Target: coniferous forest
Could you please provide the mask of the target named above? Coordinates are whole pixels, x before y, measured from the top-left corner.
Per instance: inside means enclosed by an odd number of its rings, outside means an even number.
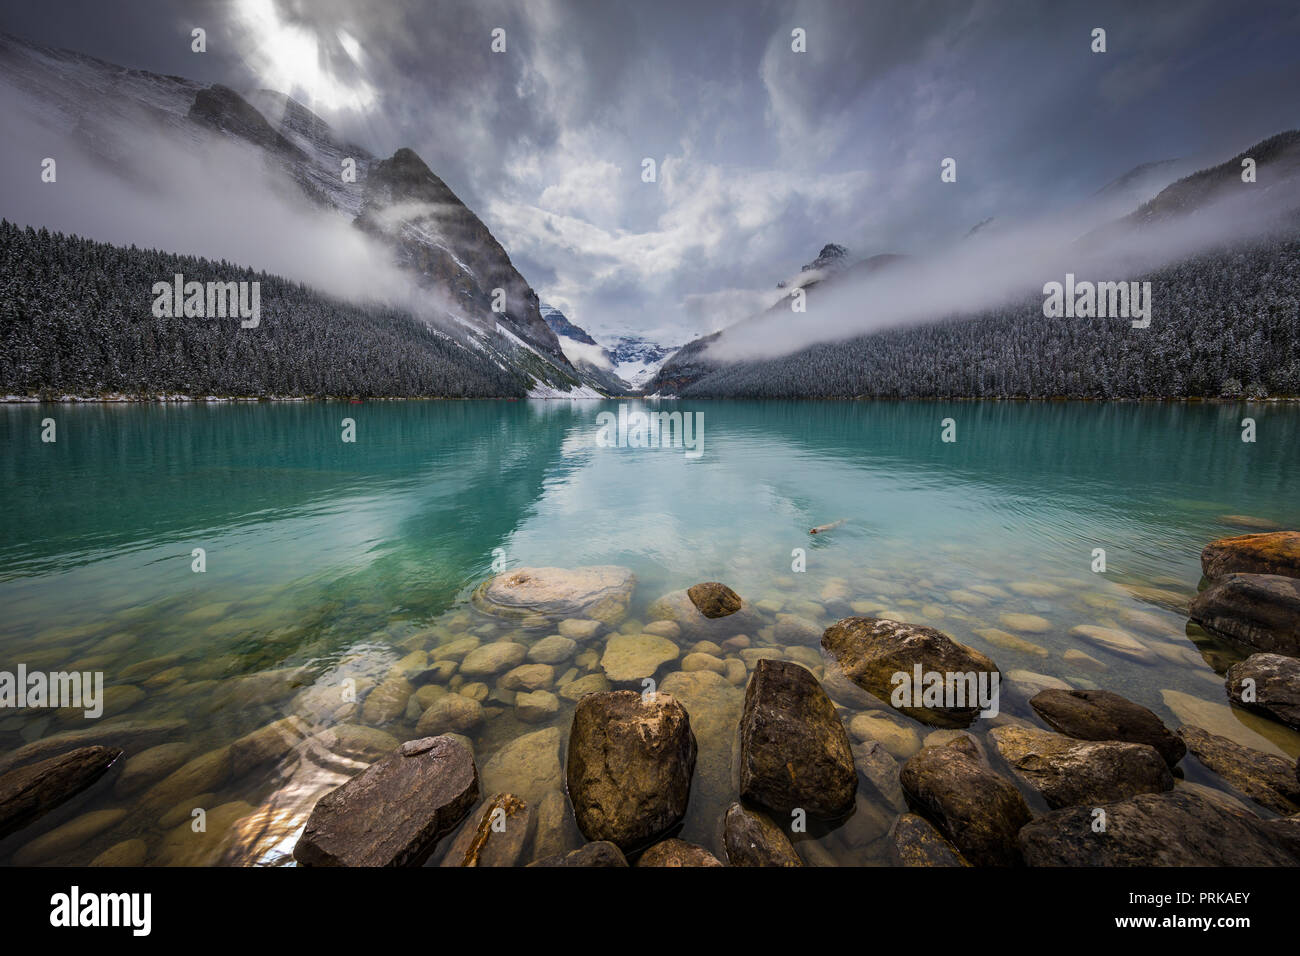
[[[1102,399],[1300,396],[1300,239],[1293,232],[1185,260],[1141,278],[1152,281],[1153,316],[1149,328],[1133,329],[1128,319],[1045,319],[1042,296],[1033,296],[1016,305],[933,323],[872,333],[843,342],[817,344],[783,357],[718,366],[709,362],[707,351],[681,352],[659,374],[667,380],[678,369],[701,377],[672,391],[691,398],[944,398],[1061,397]]]
[[[0,391],[22,395],[107,395],[439,397],[463,398],[524,396],[524,383],[485,357],[401,310],[353,305],[276,276],[207,259],[113,245],[0,221]],[[260,281],[261,320],[258,328],[242,329],[238,318],[154,317],[152,286],[178,273],[188,281]]]

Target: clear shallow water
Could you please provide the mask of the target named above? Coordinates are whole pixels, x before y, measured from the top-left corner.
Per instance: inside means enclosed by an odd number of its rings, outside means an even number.
[[[132,790],[114,781],[0,844],[0,863],[86,863],[113,846],[155,863],[283,862],[314,800],[360,766],[348,757],[383,738],[359,737],[324,757],[299,737],[332,727],[367,726],[366,693],[402,658],[467,636],[535,643],[554,627],[523,631],[473,611],[467,599],[501,548],[509,566],[619,564],[639,579],[624,630],[637,631],[655,597],[706,579],[726,581],[766,615],[752,646],[816,663],[772,632],[777,613],[798,615],[819,628],[858,610],[932,625],[988,653],[1017,684],[1004,696],[1003,711],[1028,716],[1022,695],[1045,677],[1114,690],[1158,711],[1173,726],[1196,717],[1261,748],[1300,754],[1300,737],[1224,707],[1221,670],[1242,654],[1189,626],[1179,607],[1199,584],[1199,551],[1210,539],[1243,531],[1228,514],[1300,527],[1300,409],[1290,406],[1045,403],[661,403],[704,415],[704,455],[690,460],[681,449],[597,448],[597,402],[412,402],[408,403],[0,407],[5,496],[0,505],[0,669],[99,670],[116,690],[100,723],[67,713],[0,711],[0,758],[34,741],[116,719],[148,724],[127,757],[164,743],[182,743]],[[715,830],[730,792],[727,763],[742,690],[727,684],[686,701],[703,748],[683,837],[721,851]],[[544,723],[525,723],[487,677],[486,722],[468,731],[481,769],[512,740],[554,726],[567,739],[571,701]],[[881,819],[820,831],[800,845],[810,862],[882,863]],[[542,734],[539,754],[486,780],[538,798],[556,782]],[[221,748],[286,715],[301,718],[297,733],[259,763]],[[1069,632],[1082,623],[1124,628],[1153,650],[1150,664],[1123,659]],[[599,672],[600,637],[555,670],[558,681]],[[415,735],[417,704],[379,728],[399,740]],[[899,756],[918,744],[927,729],[900,716]],[[345,677],[355,678],[361,707],[343,706],[335,695]],[[189,806],[208,812],[208,833],[196,835],[187,823]],[[1239,441],[1242,415],[1258,419],[1257,443]],[[41,418],[58,420],[58,442],[40,442]],[[1062,656],[1075,648],[1105,667],[1084,669]],[[1220,785],[1189,760],[1183,764],[1189,781]],[[340,442],[342,417],[357,420],[357,443]],[[957,443],[940,442],[941,419],[956,419]],[[1107,573],[1090,572],[1093,548],[1107,549]],[[791,572],[792,548],[807,549],[807,572]],[[191,572],[192,548],[206,549],[207,572]],[[1028,631],[1010,626],[1018,613],[1043,619]],[[174,763],[215,753],[177,778]],[[813,537],[808,528],[843,518],[845,525]]]

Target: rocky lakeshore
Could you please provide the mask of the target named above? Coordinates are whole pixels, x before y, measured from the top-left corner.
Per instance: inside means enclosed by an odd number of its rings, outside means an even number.
[[[1067,583],[1044,579],[950,588],[948,620],[967,640],[946,632],[941,609],[909,599],[907,586],[881,577],[824,581],[815,601],[766,595],[754,602],[721,582],[704,582],[638,601],[636,575],[622,567],[520,568],[484,580],[463,605],[428,626],[398,632],[388,653],[344,660],[324,674],[290,666],[219,681],[179,654],[138,661],[125,669],[102,724],[40,735],[0,754],[0,856],[15,864],[176,865],[250,861],[292,830],[292,860],[311,866],[745,866],[1294,865],[1300,861],[1300,659],[1295,651],[1300,608],[1287,597],[1300,575],[1300,534],[1271,531],[1215,541],[1204,550],[1202,591],[1191,599],[1160,583],[1133,586],[1160,614],[1109,606],[1069,628],[1038,613],[1067,592]],[[210,715],[237,709],[263,722],[208,749],[187,739],[185,722],[147,718],[139,703],[207,680]],[[1161,662],[1215,668],[1219,701],[1170,687],[1147,706],[1129,697],[1124,675]],[[1051,660],[1040,635],[1063,628],[1071,635],[1056,676],[1029,668]],[[1184,637],[1167,623],[1178,612],[1191,617]],[[248,778],[265,781],[257,796],[234,789]],[[908,607],[929,623],[908,622]]]
[[[792,660],[745,654],[747,641],[725,633],[746,626],[744,599],[723,584],[709,581],[655,602],[659,617],[636,633],[614,632],[600,658],[604,679],[590,682],[578,700],[567,738],[563,791],[551,789],[534,805],[517,792],[495,793],[470,810],[464,787],[434,787],[419,803],[425,815],[376,860],[368,833],[355,834],[336,855],[322,855],[321,838],[345,805],[356,818],[405,822],[412,795],[400,783],[407,753],[450,752],[444,773],[478,783],[472,750],[451,735],[412,741],[318,804],[293,855],[301,864],[339,864],[353,857],[392,866],[433,855],[449,812],[466,819],[442,865],[623,866],[793,866],[835,864],[818,853],[799,854],[810,821],[877,851],[884,861],[906,866],[1127,865],[1300,865],[1300,765],[1188,723],[1171,730],[1153,711],[1105,689],[1040,688],[1022,677],[1032,718],[999,712],[982,721],[970,701],[897,701],[898,675],[983,673],[1003,677],[992,659],[932,628],[872,617],[841,618],[820,636],[818,657]],[[1278,612],[1276,594],[1290,591],[1271,581],[1245,588],[1238,581],[1263,569],[1294,582],[1299,536],[1282,533],[1216,541],[1204,551],[1208,585],[1190,612],[1223,634],[1268,649],[1230,667],[1225,681],[1231,700],[1294,727],[1300,714],[1300,660],[1277,653],[1300,624],[1300,604]],[[680,838],[700,751],[688,708],[670,692],[682,675],[712,675],[718,687],[739,685],[740,667],[729,676],[727,650],[741,651],[745,691],[729,749],[730,789],[711,838],[697,844]],[[489,613],[498,598],[510,614],[582,610],[554,596],[581,585],[599,614],[588,619],[611,627],[625,603],[623,582],[612,568],[567,573],[552,569],[526,570],[486,583],[475,595]],[[1247,799],[1186,781],[1179,765],[1193,758]],[[513,686],[550,683],[528,678],[521,650],[494,652]],[[1095,643],[1131,660],[1143,643],[1117,632],[1094,635]],[[654,676],[677,655],[680,636],[694,639],[680,669],[655,688]],[[598,630],[571,617],[560,624],[560,640],[590,639]],[[1226,584],[1230,595],[1266,593],[1264,614],[1248,599],[1220,596]],[[542,768],[557,776],[553,739]],[[715,799],[723,776],[707,781]]]

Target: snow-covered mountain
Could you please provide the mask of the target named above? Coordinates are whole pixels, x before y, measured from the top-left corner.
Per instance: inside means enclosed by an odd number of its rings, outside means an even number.
[[[603,346],[584,329],[572,323],[559,309],[543,303],[540,308],[543,317],[557,335],[567,357],[580,370],[589,367],[599,373],[611,376],[607,381],[615,382],[619,391],[639,390],[675,351],[677,347],[665,347],[640,337],[632,336],[619,336],[608,346]]]
[[[639,337],[631,336],[622,336],[615,340],[610,350],[615,373],[632,388],[641,389],[678,350],[678,346],[663,346]]]
[[[395,264],[410,289],[404,299],[420,318],[518,375],[532,393],[586,395],[600,386],[575,368],[539,311],[538,297],[485,225],[411,149],[400,149],[385,160],[342,138],[318,115],[284,94],[266,90],[246,91],[130,69],[71,51],[51,49],[0,33],[0,89],[9,112],[29,130],[75,145],[97,175],[129,189],[152,190],[153,202],[165,201],[157,167],[165,163],[172,179],[191,178],[177,189],[210,190],[218,203],[228,198],[219,192],[269,177],[276,201],[295,202],[356,228],[350,243],[369,236],[368,253]],[[222,246],[199,217],[183,235],[184,247],[169,250],[235,260],[238,265],[272,269],[300,279],[276,263],[249,261],[238,241],[239,256],[229,256],[230,236]],[[62,222],[31,221],[116,242],[157,244],[152,234],[135,235],[125,223],[106,236],[101,215],[88,205],[83,219],[66,211]],[[216,149],[249,167],[246,175],[227,169],[223,182],[195,181]],[[257,204],[250,193],[229,196],[231,206]],[[342,175],[346,159],[355,164],[355,178]],[[395,291],[372,289],[391,302]]]

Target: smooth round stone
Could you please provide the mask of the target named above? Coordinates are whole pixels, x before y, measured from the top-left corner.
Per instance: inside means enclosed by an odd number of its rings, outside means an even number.
[[[1038,615],[1026,613],[1004,613],[999,616],[999,620],[1003,625],[1011,630],[1026,633],[1045,633],[1051,630],[1051,622]]]
[[[723,653],[720,645],[711,641],[703,640],[697,642],[689,648],[691,653],[702,653],[717,656]]]
[[[967,589],[959,589],[948,592],[948,598],[952,603],[964,605],[968,607],[981,607],[988,606],[991,602],[991,598]]]
[[[143,839],[133,839],[118,843],[103,852],[93,859],[89,865],[93,867],[132,867],[141,866],[145,863],[147,856],[147,845]]]
[[[539,690],[517,694],[515,702],[515,714],[518,719],[527,723],[543,723],[554,717],[559,708],[559,700],[555,694],[545,690]]]
[[[1072,666],[1096,672],[1108,671],[1108,665],[1082,651],[1073,648],[1064,652],[1063,659]]]
[[[480,702],[487,699],[491,690],[487,684],[483,682],[464,683],[458,690],[458,694]]]
[[[173,772],[185,763],[194,749],[192,744],[184,742],[162,744],[148,749],[128,758],[113,790],[119,795],[129,795]]]
[[[550,687],[554,682],[555,670],[553,666],[548,664],[535,663],[520,665],[505,673],[500,680],[500,686],[506,689],[525,692],[545,689]]]
[[[901,724],[877,711],[856,714],[850,719],[847,730],[857,741],[879,741],[889,753],[900,760],[905,760],[921,749],[921,736],[915,729]]]
[[[653,634],[675,640],[679,638],[681,633],[680,625],[674,621],[668,620],[657,620],[645,625],[643,629],[645,633]]]
[[[597,693],[606,691],[611,686],[603,674],[593,673],[561,685],[559,689],[559,695],[566,700],[576,702],[589,693]]]
[[[434,648],[432,652],[433,656],[439,660],[461,661],[465,656],[481,646],[482,642],[478,637],[469,636],[460,638]]]
[[[557,628],[560,635],[578,642],[590,640],[598,634],[602,627],[601,622],[593,620],[572,618],[561,621]]]
[[[703,670],[707,670],[721,674],[725,673],[726,665],[720,658],[708,653],[697,652],[686,655],[681,661],[681,670],[689,672]]]
[[[621,682],[637,681],[653,676],[661,665],[678,657],[680,650],[674,642],[656,635],[643,633],[636,635],[615,634],[608,640],[600,662],[606,676],[610,681]]]
[[[434,701],[421,716],[417,724],[416,730],[418,737],[433,736],[449,732],[465,732],[479,725],[484,719],[483,707],[479,701],[459,694],[447,694]]]
[[[40,836],[23,846],[13,855],[12,862],[20,867],[44,862],[75,850],[95,836],[113,826],[126,816],[126,809],[107,809],[86,813]]]
[[[732,637],[722,642],[721,649],[725,652],[735,652],[750,647],[751,641],[747,635],[740,634]]]
[[[1119,629],[1089,625],[1081,625],[1070,629],[1070,635],[1084,639],[1103,649],[1119,655],[1146,663],[1154,662],[1157,658],[1146,646],[1130,634]]]
[[[532,662],[540,664],[556,665],[568,660],[576,654],[577,641],[559,634],[554,634],[546,637],[532,645],[528,652],[527,659]]]
[[[724,661],[724,668],[723,675],[729,685],[734,686],[741,686],[747,682],[748,670],[743,660],[736,658],[729,658]]]
[[[461,664],[460,673],[468,677],[492,676],[517,666],[525,660],[528,648],[521,644],[510,642],[502,642],[480,646],[467,654]]]
[[[1064,589],[1056,585],[1045,582],[1031,582],[1014,582],[1008,585],[1011,591],[1022,596],[1036,598],[1047,598],[1059,596],[1065,593]]]
[[[1040,645],[1034,643],[997,628],[982,627],[974,629],[974,633],[993,646],[1019,652],[1045,657],[1049,656],[1048,650]]]

